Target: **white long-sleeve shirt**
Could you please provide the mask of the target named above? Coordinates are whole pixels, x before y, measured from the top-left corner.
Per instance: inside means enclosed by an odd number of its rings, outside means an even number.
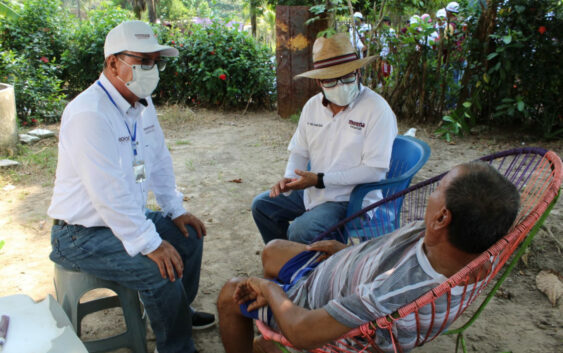
[[[183,195],[176,190],[171,157],[164,140],[164,136],[157,118],[155,109],[150,98],[146,99],[146,106],[137,101],[132,107],[102,73],[99,81],[107,91],[95,83],[70,102],[63,112],[59,140],[59,153],[53,197],[48,212],[49,217],[63,220],[70,224],[92,227],[99,226],[109,227],[131,257],[139,253],[146,254],[156,250],[162,241],[152,221],[145,217],[145,208],[148,191],[152,190],[164,213],[174,218],[186,212],[182,204]],[[132,135],[135,135],[135,122],[138,160],[144,161],[146,180],[136,184],[133,169]],[[110,100],[108,93],[115,103]]]
[[[311,209],[325,202],[332,201],[338,202],[349,201],[351,192],[357,184],[378,181],[384,178],[389,167],[393,143],[398,131],[395,115],[384,98],[368,88],[361,86],[359,96],[342,111],[335,115],[328,106],[322,105],[324,94],[320,93],[310,98],[303,108],[297,128],[288,146],[291,156],[284,177],[295,178],[294,168],[302,169],[310,161],[310,171],[316,173],[321,172],[325,174],[324,181],[326,188],[320,189],[312,187],[304,190],[304,204],[306,209]],[[383,197],[378,189],[367,194],[362,205],[366,206],[379,200]]]

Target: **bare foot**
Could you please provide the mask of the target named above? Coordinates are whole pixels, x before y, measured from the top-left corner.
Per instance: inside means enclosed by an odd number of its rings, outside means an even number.
[[[276,345],[273,341],[269,341],[264,339],[262,336],[259,336],[254,339],[253,346],[253,353],[283,353]]]

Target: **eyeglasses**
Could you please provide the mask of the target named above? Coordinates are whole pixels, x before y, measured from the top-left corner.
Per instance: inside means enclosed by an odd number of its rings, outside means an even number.
[[[154,66],[156,64],[159,71],[163,71],[165,69],[167,62],[167,60],[161,58],[156,60],[131,54],[122,52],[115,55],[123,55],[134,58],[138,59],[141,61],[141,65],[140,65],[142,70],[152,70]]]
[[[325,88],[331,88],[336,86],[339,81],[343,84],[350,84],[355,82],[356,78],[356,73],[354,72],[349,74],[348,74],[338,78],[330,79],[324,79],[320,80],[321,85]]]

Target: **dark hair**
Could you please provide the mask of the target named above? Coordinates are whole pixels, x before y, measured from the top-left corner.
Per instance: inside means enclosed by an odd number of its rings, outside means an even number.
[[[446,208],[452,213],[452,220],[449,226],[449,240],[457,248],[468,253],[481,253],[487,249],[506,234],[513,223],[518,212],[520,201],[520,194],[514,185],[493,167],[481,161],[462,164],[463,172],[453,180],[445,192],[446,196]]]

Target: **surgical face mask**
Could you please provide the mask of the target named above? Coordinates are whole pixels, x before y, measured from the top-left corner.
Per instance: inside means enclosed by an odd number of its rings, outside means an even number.
[[[159,72],[156,64],[152,69],[148,70],[141,69],[141,65],[131,65],[119,58],[120,61],[130,67],[132,71],[132,79],[127,82],[123,81],[120,77],[117,78],[124,82],[128,89],[140,99],[145,98],[151,95],[156,88],[159,81]]]
[[[359,94],[359,86],[356,79],[353,83],[349,83],[347,84],[340,82],[335,86],[331,88],[326,88],[321,86],[324,94],[327,100],[339,106],[346,106],[350,104]]]

